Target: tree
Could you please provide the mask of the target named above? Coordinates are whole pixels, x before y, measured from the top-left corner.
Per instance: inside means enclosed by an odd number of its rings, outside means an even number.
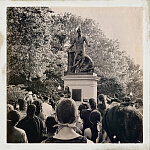
[[[80,17],[67,12],[63,14],[56,14],[48,7],[11,7],[7,9],[7,38],[8,70],[8,84],[16,84],[16,85],[20,83],[27,84],[30,89],[44,93],[48,93],[55,95],[53,91],[57,91],[57,86],[60,85],[63,87],[63,82],[61,78],[66,70],[67,66],[67,50],[76,35],[76,28],[80,25],[83,33],[87,38],[91,47],[86,47],[85,50],[88,55],[92,58],[95,63],[95,71],[101,79],[100,79],[99,83],[101,87],[97,89],[101,90],[107,86],[110,88],[107,88],[107,93],[111,95],[121,89],[120,95],[127,94],[132,91],[136,94],[133,96],[143,96],[139,92],[142,87],[142,70],[136,65],[133,62],[125,52],[119,49],[119,42],[116,40],[112,40],[106,37],[103,32],[100,28],[99,24],[91,19],[84,19]],[[106,80],[103,82],[102,82],[104,78]],[[14,80],[15,77],[18,80]],[[112,86],[113,90],[111,88]]]

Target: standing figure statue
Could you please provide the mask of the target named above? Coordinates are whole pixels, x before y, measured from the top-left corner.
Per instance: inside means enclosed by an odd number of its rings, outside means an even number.
[[[90,46],[87,41],[86,37],[85,37],[81,35],[81,31],[80,26],[77,30],[77,32],[78,36],[74,39],[72,44],[69,49],[70,49],[74,46],[75,46],[74,57],[72,69],[71,68],[72,72],[78,73],[76,72],[88,72],[93,71],[94,67],[93,66],[93,62],[91,58],[87,55],[85,53],[84,48],[84,44],[85,42],[87,46],[90,47]]]

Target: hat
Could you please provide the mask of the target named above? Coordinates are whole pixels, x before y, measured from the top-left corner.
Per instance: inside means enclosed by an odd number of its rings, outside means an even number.
[[[28,94],[31,95],[33,94],[32,91],[29,91]]]

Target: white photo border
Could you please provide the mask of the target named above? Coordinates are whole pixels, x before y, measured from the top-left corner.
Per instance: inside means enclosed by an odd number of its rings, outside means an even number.
[[[45,149],[72,149],[70,150],[76,149],[99,150],[97,149],[110,150],[147,150],[150,148],[149,145],[150,134],[149,125],[150,121],[149,117],[150,95],[150,66],[149,68],[150,60],[150,42],[149,44],[150,40],[149,41],[150,35],[150,28],[149,21],[150,15],[149,17],[150,2],[149,2],[145,0],[123,0],[119,0],[91,1],[37,1],[19,1],[15,0],[13,1],[0,1],[0,100],[0,107],[1,105],[0,114],[1,114],[0,119],[0,148],[2,149],[17,150],[34,149],[38,150]],[[6,36],[6,32],[7,22],[6,13],[7,7],[18,7],[16,6],[20,7],[45,6],[49,7],[54,6],[63,6],[68,7],[66,6],[79,7],[134,7],[142,7],[143,9],[143,96],[144,104],[143,115],[144,117],[143,122],[144,126],[143,133],[144,135],[143,144],[10,144],[6,143],[6,102],[7,96],[6,92],[7,66],[7,53]]]

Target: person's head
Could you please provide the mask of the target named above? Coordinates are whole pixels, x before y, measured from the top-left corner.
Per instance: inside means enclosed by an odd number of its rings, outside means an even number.
[[[127,96],[123,98],[123,102],[131,102],[131,98]]]
[[[15,110],[10,110],[12,111],[9,111],[7,115],[7,119],[8,125],[13,127],[14,126],[19,122],[20,117],[19,112]]]
[[[83,104],[80,104],[78,108],[80,115],[81,118],[81,114],[82,110],[90,108],[88,107],[90,106],[86,103],[81,103]]]
[[[36,110],[35,115],[39,115],[39,114],[42,110],[42,102],[38,100],[36,100],[31,104],[34,104],[36,106]]]
[[[25,110],[27,109],[27,104],[26,100],[20,99],[18,99],[19,110],[22,110],[20,111]]]
[[[28,106],[27,111],[27,116],[32,117],[35,115],[36,107],[36,105],[32,104]]]
[[[100,112],[97,110],[93,110],[90,115],[89,119],[92,124],[96,124],[96,123],[100,122],[101,116]]]
[[[75,122],[77,118],[78,114],[77,111],[77,107],[75,101],[70,99],[63,99],[62,101],[61,99],[56,108],[56,112],[57,118],[59,122],[64,124],[67,123],[71,124]]]
[[[64,97],[64,93],[60,93],[60,97],[63,98]]]
[[[69,92],[70,92],[69,86],[65,86],[64,92],[68,93]]]
[[[107,133],[111,141],[111,142],[116,143],[118,142],[123,143],[138,143],[143,141],[143,130],[142,115],[130,106],[124,107],[126,106],[115,106],[110,109],[107,110],[102,120],[102,126],[103,128]]]
[[[7,104],[7,112],[11,112],[9,111],[14,110],[14,106],[10,104]]]
[[[104,94],[100,94],[99,96],[98,94],[98,103],[105,102],[106,100],[106,96]]]
[[[37,95],[35,94],[33,94],[33,100],[37,100]]]
[[[47,116],[47,120],[46,118],[45,124],[47,128],[47,132],[50,133],[54,134],[56,131],[58,127],[54,127],[54,125],[58,124],[57,123],[54,117],[50,116],[48,118]]]
[[[143,100],[139,98],[137,100],[136,98],[135,104],[135,108],[138,109],[142,107],[143,107]]]
[[[92,110],[96,109],[96,100],[92,98],[90,98],[89,101],[90,106]]]
[[[33,94],[32,91],[29,91],[28,94],[29,98],[33,99],[31,98],[33,98]]]
[[[82,111],[84,109],[88,109],[89,107],[90,106],[86,103],[81,103],[78,108],[79,111]]]
[[[71,96],[71,94],[69,86],[66,86],[64,90],[64,97],[66,98],[70,98]]]
[[[77,31],[77,34],[80,35],[81,35],[81,30],[80,26],[79,26],[76,31]]]
[[[118,99],[119,97],[118,93],[115,93],[114,96],[115,99]]]
[[[47,102],[48,103],[49,102],[49,98],[47,96],[43,96],[43,102]]]

